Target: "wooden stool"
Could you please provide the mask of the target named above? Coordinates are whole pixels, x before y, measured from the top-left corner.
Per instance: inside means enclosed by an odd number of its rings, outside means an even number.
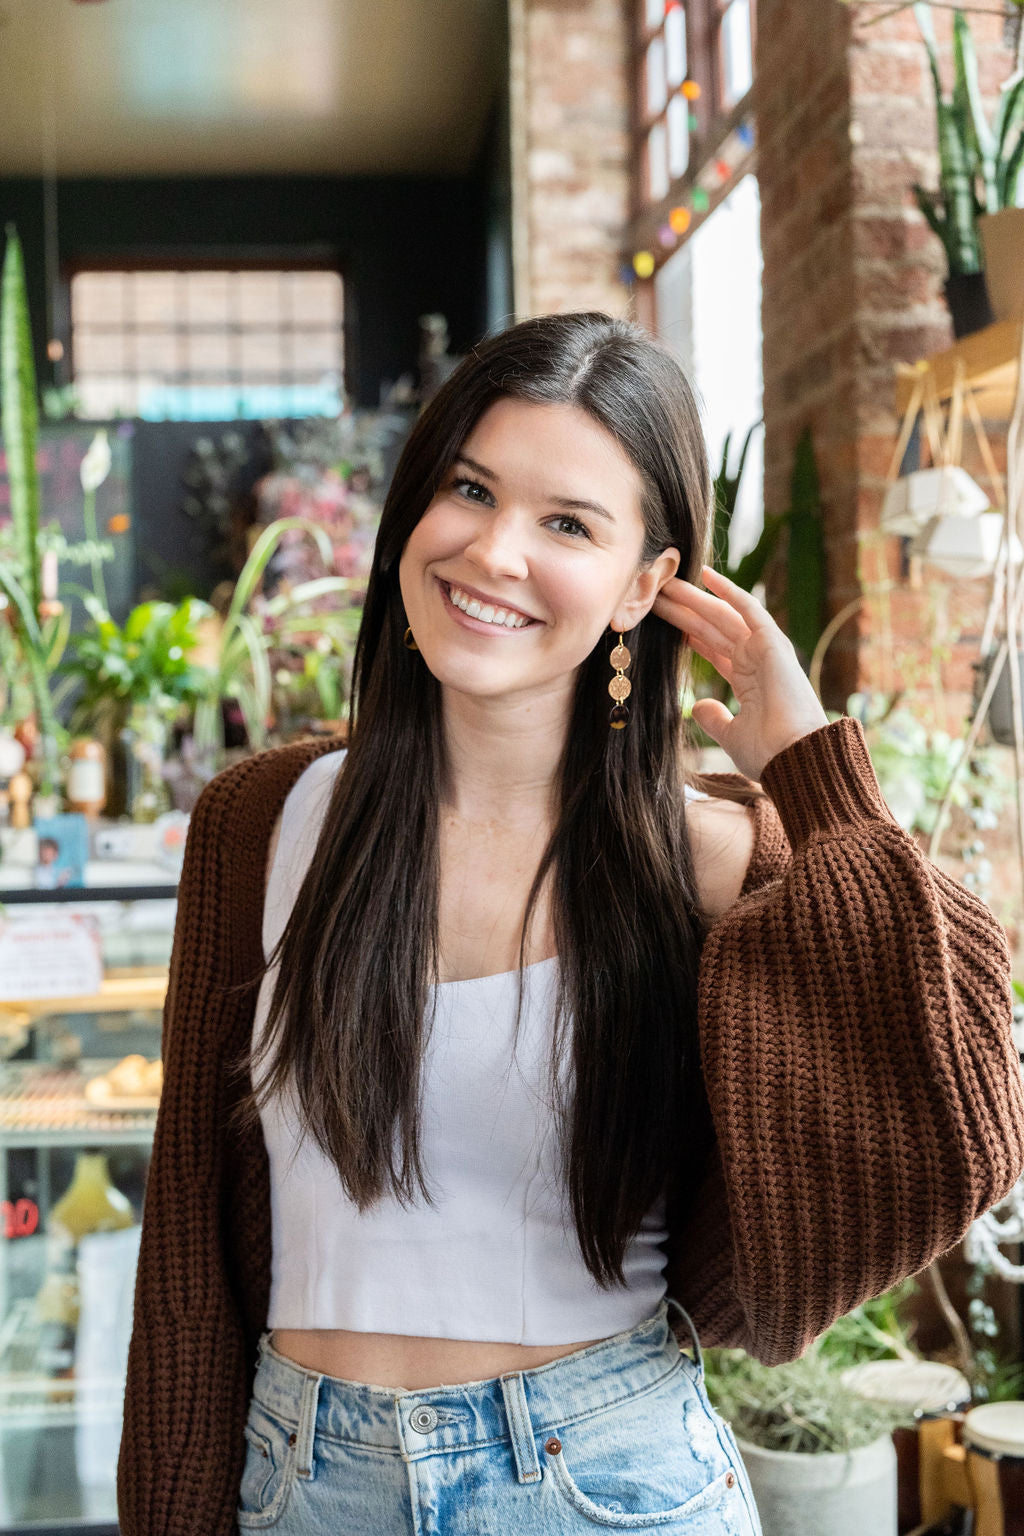
[[[966,1474],[975,1513],[975,1536],[1024,1536],[1024,1402],[1009,1401],[978,1405],[965,1415],[962,1426],[962,1441],[966,1456]]]

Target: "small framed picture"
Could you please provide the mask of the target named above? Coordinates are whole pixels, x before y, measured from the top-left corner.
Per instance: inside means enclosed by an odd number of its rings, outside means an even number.
[[[85,869],[89,844],[88,824],[84,815],[75,812],[35,819],[34,826],[38,841],[37,863],[34,873],[35,888],[53,890],[68,887],[83,887],[85,883]]]

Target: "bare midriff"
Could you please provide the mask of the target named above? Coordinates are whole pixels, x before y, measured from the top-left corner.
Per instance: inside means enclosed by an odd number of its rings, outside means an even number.
[[[510,1371],[529,1370],[599,1342],[598,1338],[560,1345],[537,1346],[335,1330],[301,1330],[275,1328],[269,1342],[277,1352],[301,1366],[320,1374],[396,1390],[415,1391],[490,1379]]]

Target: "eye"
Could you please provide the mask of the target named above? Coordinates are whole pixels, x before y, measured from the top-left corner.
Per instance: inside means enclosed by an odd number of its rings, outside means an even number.
[[[559,514],[550,521],[559,526],[558,531],[575,538],[583,538],[589,540],[591,536],[585,524],[570,514]]]
[[[483,492],[485,496],[491,496],[488,488],[481,483],[471,479],[458,477],[453,480],[452,485],[452,490],[473,489]],[[466,496],[465,499],[473,500],[477,498]]]

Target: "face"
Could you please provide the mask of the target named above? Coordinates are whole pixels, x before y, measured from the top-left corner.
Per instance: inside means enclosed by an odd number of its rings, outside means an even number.
[[[582,409],[502,398],[487,410],[465,441],[458,458],[405,545],[399,564],[400,587],[408,621],[425,662],[443,685],[480,697],[510,696],[552,686],[569,689],[578,668],[608,629],[630,631],[649,610],[659,588],[678,568],[679,551],[669,548],[647,566],[638,565],[645,535],[639,474],[615,438]]]

